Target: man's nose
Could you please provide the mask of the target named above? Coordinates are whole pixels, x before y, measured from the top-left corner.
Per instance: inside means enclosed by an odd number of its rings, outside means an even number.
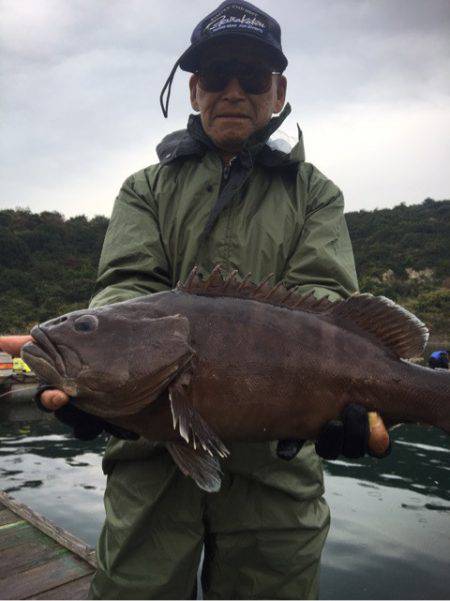
[[[238,79],[235,77],[229,80],[227,84],[222,93],[222,98],[227,99],[231,101],[236,101],[241,99],[245,99],[246,95],[240,84]]]

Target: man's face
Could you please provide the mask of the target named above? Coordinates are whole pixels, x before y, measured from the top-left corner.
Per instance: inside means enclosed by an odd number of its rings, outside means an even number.
[[[203,57],[198,74],[193,74],[190,79],[191,104],[193,109],[199,111],[203,127],[206,133],[220,149],[228,153],[238,152],[248,137],[256,131],[264,127],[269,121],[273,113],[280,112],[285,102],[286,86],[286,79],[283,75],[274,74],[269,76],[269,88],[261,94],[249,93],[242,88],[237,77],[231,77],[221,91],[213,92],[203,89],[201,76],[202,72],[217,63],[233,60],[244,65],[244,69],[253,67],[274,70],[268,62],[255,48],[251,43],[240,42],[239,45],[230,43],[217,46]]]

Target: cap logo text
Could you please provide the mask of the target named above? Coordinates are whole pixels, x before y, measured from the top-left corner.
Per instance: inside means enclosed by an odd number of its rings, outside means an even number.
[[[210,34],[224,29],[232,29],[236,28],[243,29],[250,29],[262,33],[266,26],[263,22],[255,17],[251,17],[245,14],[239,17],[231,15],[220,15],[215,17],[205,26],[204,31],[208,31]]]

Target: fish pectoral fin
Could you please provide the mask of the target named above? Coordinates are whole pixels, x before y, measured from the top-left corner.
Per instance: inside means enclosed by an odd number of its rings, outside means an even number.
[[[216,492],[220,490],[221,484],[221,472],[219,462],[217,458],[213,457],[207,452],[201,448],[193,448],[183,441],[177,442],[167,442],[166,447],[176,464],[183,474],[192,478],[201,489],[207,492]]]
[[[194,449],[201,448],[212,456],[217,455],[223,458],[229,456],[229,451],[219,438],[194,407],[190,395],[190,389],[191,373],[187,370],[173,382],[169,387],[169,397],[174,429],[178,429],[180,435],[187,443],[192,445]]]

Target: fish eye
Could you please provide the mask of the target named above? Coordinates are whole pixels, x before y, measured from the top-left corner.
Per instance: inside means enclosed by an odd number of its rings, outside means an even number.
[[[98,320],[96,316],[90,315],[85,315],[77,318],[74,322],[74,330],[82,332],[91,332],[96,330],[98,326]]]

